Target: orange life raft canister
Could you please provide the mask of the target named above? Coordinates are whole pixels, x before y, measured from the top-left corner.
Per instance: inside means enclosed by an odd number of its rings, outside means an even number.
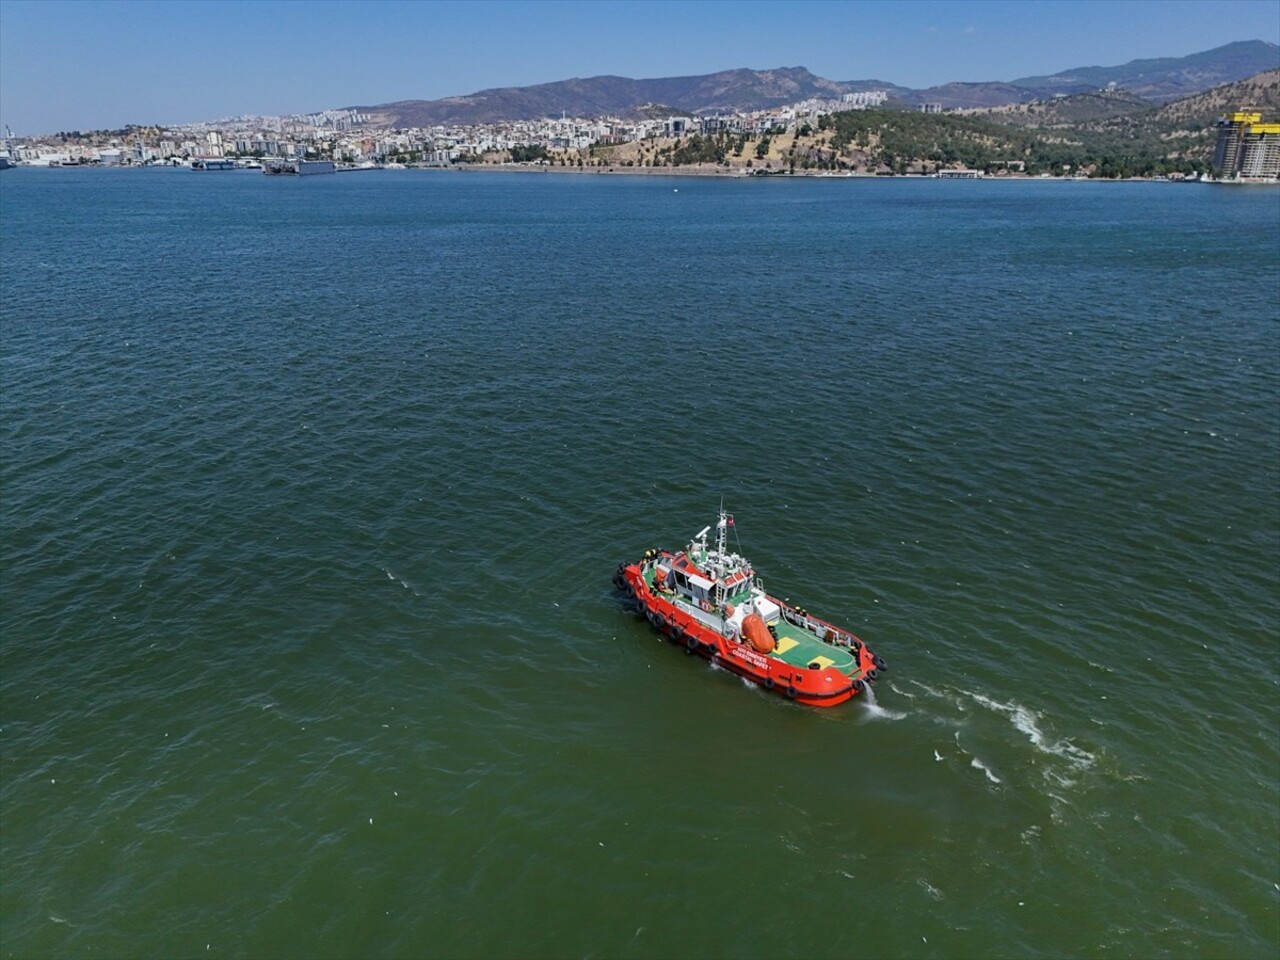
[[[775,647],[775,642],[766,625],[759,614],[751,613],[744,618],[742,624],[743,634],[757,652],[762,653],[772,652]]]

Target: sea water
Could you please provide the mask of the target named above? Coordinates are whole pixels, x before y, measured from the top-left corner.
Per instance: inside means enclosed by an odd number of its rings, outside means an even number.
[[[0,956],[501,957],[1274,956],[1280,946],[1280,320],[1280,193],[1164,183],[728,180],[392,172],[288,180],[247,173],[16,169],[0,175]],[[664,644],[609,583],[616,564],[654,546],[680,548],[723,504],[768,589],[860,634],[890,665],[872,696],[826,712],[798,707]]]

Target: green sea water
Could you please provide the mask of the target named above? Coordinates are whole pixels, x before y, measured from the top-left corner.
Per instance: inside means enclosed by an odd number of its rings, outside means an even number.
[[[0,174],[0,957],[1275,957],[1280,937],[1280,193],[1180,184],[618,178],[399,172],[282,180],[249,173],[17,169]],[[871,696],[825,712],[792,705],[664,644],[609,583],[615,566],[653,546],[680,547],[713,518],[722,500],[767,588],[862,636],[890,665]]]

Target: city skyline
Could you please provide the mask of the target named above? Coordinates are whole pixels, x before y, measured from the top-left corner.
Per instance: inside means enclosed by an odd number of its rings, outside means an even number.
[[[726,69],[801,66],[835,81],[875,79],[919,88],[947,82],[1004,80],[1090,65],[1116,65],[1136,59],[1181,56],[1240,40],[1280,41],[1280,0],[1158,0],[1154,2],[746,3],[473,3],[133,2],[99,3],[6,1],[0,5],[0,121],[20,135],[154,123],[177,124],[244,114],[294,114],[355,105],[463,95],[486,89],[611,74],[637,78],[700,75]]]

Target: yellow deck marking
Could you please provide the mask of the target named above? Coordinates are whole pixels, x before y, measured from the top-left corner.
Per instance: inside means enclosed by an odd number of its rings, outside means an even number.
[[[797,641],[789,637],[780,637],[777,642],[774,653],[779,656],[786,653],[798,645]]]
[[[821,669],[825,669],[834,665],[834,660],[824,656],[818,656],[813,659],[812,663],[817,663]]]

